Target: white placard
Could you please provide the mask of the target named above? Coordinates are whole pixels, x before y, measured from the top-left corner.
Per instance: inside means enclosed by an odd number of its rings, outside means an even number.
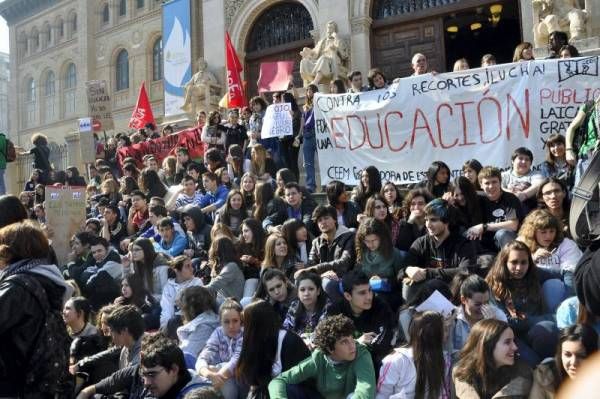
[[[273,104],[267,107],[261,131],[261,139],[263,139],[293,135],[293,124],[291,110],[291,103],[276,103],[278,104]]]

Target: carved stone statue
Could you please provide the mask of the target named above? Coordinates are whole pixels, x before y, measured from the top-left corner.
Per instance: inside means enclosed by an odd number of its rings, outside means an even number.
[[[579,8],[578,0],[532,0],[534,11],[534,37],[535,47],[545,47],[548,43],[548,38],[551,33],[557,31],[569,32],[569,41],[572,42],[586,37],[586,23],[588,16],[587,10]]]
[[[300,64],[300,73],[304,82],[305,87],[312,84],[326,83],[339,78],[345,79],[348,70],[349,54],[348,40],[337,37],[337,24],[333,21],[328,21],[327,26],[326,35],[317,44],[313,50],[306,47],[299,53],[302,57]]]
[[[199,58],[198,63],[198,70],[184,86],[185,94],[184,99],[184,103],[181,109],[186,112],[195,115],[198,109],[210,110],[215,107],[218,103],[221,92],[221,87],[216,78],[211,72],[207,70],[207,63],[203,58]]]

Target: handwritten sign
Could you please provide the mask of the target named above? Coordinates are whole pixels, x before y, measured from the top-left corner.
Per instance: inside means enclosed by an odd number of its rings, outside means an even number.
[[[114,130],[114,122],[112,112],[112,105],[107,84],[105,80],[94,80],[86,82],[86,90],[87,94],[89,115],[92,120],[92,123],[99,127],[99,130]]]
[[[598,56],[565,60],[546,60],[507,64],[458,72],[433,75],[429,74],[402,79],[388,88],[355,94],[315,95],[315,125],[321,180],[325,184],[332,180],[340,180],[350,185],[357,184],[363,169],[372,164],[380,170],[382,180],[389,180],[397,184],[414,183],[423,179],[431,162],[441,160],[449,165],[453,176],[460,175],[462,165],[466,160],[475,158],[485,165],[509,167],[511,153],[518,147],[527,147],[534,153],[534,166],[543,162],[545,142],[552,133],[564,133],[583,102],[600,97],[600,81],[597,77]]]
[[[261,133],[261,138],[264,139],[276,137],[281,137],[291,135],[293,134],[293,127],[291,111],[291,103],[279,103],[268,106],[264,118]]]
[[[47,225],[52,227],[52,245],[61,264],[67,264],[67,256],[70,251],[70,238],[79,231],[86,218],[86,201],[85,188],[61,188],[46,186],[46,199],[45,203],[46,217]]]

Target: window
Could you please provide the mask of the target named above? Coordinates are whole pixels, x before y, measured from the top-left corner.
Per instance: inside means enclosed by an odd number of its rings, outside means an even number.
[[[117,91],[129,89],[129,73],[128,56],[128,52],[124,49],[119,52],[117,57],[116,64],[116,87]]]
[[[55,86],[55,76],[53,72],[49,71],[46,76],[46,79],[44,85],[44,122],[50,122],[54,120],[56,115]]]
[[[127,0],[120,0],[119,3],[119,16],[121,16],[122,17],[126,15],[127,7]]]
[[[105,25],[109,23],[110,18],[109,5],[107,4],[105,4],[102,10],[102,24]]]
[[[152,52],[153,78],[152,80],[155,81],[161,80],[163,77],[163,59],[162,38],[160,37],[155,41]]]
[[[26,101],[25,104],[24,123],[24,127],[31,127],[35,122],[36,96],[36,87],[35,82],[33,78],[29,78],[26,82],[25,87],[26,93],[25,97]]]
[[[60,19],[57,24],[58,38],[61,39],[64,37],[64,21],[61,19]]]
[[[65,72],[64,81],[64,93],[65,115],[66,117],[71,116],[75,113],[76,107],[76,87],[77,83],[76,70],[75,64],[70,63],[67,68]]]
[[[51,44],[51,32],[49,24],[46,24],[43,29],[42,34],[42,44],[43,48],[46,48],[50,46]]]
[[[139,9],[144,8],[145,2],[144,0],[136,0],[136,5],[137,9]]]
[[[31,34],[32,44],[32,48],[29,50],[33,51],[37,51],[39,48],[40,42],[39,38],[40,39],[38,30],[34,28],[34,31],[33,29]]]
[[[72,33],[73,33],[77,32],[78,26],[77,18],[77,14],[73,14],[71,22],[72,26]]]

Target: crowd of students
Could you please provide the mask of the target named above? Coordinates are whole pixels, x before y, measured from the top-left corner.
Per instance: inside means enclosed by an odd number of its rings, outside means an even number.
[[[61,397],[126,394],[131,398],[287,398],[542,398],[553,397],[562,384],[575,378],[582,361],[597,351],[600,314],[598,245],[582,249],[570,238],[568,226],[570,192],[577,178],[571,136],[552,135],[547,142],[545,160],[540,171],[534,170],[531,150],[519,147],[510,155],[511,168],[505,171],[474,159],[465,160],[461,176],[452,181],[449,167],[441,160],[432,161],[425,180],[410,188],[383,181],[374,165],[363,169],[359,184],[351,190],[341,181],[330,181],[323,189],[326,203],[318,205],[314,163],[314,126],[311,97],[318,88],[309,86],[303,112],[290,93],[278,93],[273,100],[293,103],[294,136],[283,139],[260,139],[260,129],[267,103],[260,97],[251,100],[251,109],[230,112],[224,125],[218,112],[198,116],[206,151],[201,163],[182,147],[160,164],[154,155],[147,155],[142,168],[127,157],[118,168],[114,155],[117,148],[158,135],[147,130],[109,140],[86,185],[89,216],[81,230],[72,237],[68,263],[59,265],[51,245],[52,231],[43,214],[44,184],[55,184],[57,172],[35,170],[21,195],[0,198],[0,398],[61,393]],[[86,183],[75,168],[69,168],[61,184],[76,186]],[[597,148],[597,134],[579,154],[579,167]],[[40,366],[47,359],[58,365],[64,344],[68,365],[50,370]],[[300,185],[298,156],[302,146],[307,185]],[[415,56],[415,72],[427,70],[425,58]],[[349,77],[351,90],[364,90],[356,74]],[[56,349],[51,354],[31,356],[34,349]],[[595,110],[589,123],[593,132],[599,115]],[[62,312],[61,328],[56,324],[57,311]],[[381,81],[369,75],[370,84]]]

